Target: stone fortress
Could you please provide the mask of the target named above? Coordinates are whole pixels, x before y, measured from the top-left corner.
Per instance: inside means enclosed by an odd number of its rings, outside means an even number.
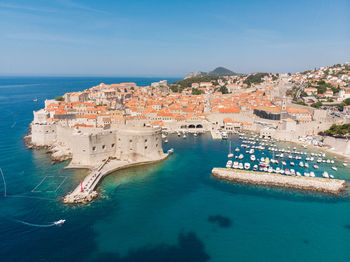
[[[108,158],[112,158],[123,161],[133,162],[156,161],[164,157],[162,146],[161,129],[156,127],[149,127],[121,126],[117,128],[111,128],[106,130],[101,128],[81,127],[79,129],[72,127],[62,125],[58,123],[48,123],[49,115],[44,109],[34,112],[34,120],[31,125],[31,142],[33,146],[40,147],[50,147],[53,153],[52,158],[57,161],[71,159],[70,167],[92,168]]]
[[[76,189],[64,198],[64,203],[85,203],[90,201],[97,196],[96,188],[103,177],[108,174],[120,169],[136,165],[152,163],[166,159],[168,154],[163,152],[162,143],[162,131],[160,127],[142,125],[131,125],[119,124],[100,126],[89,125],[88,121],[83,124],[76,124],[76,118],[70,114],[66,114],[62,118],[56,109],[54,114],[49,111],[47,105],[45,108],[38,111],[33,111],[34,119],[31,125],[31,131],[26,140],[30,148],[48,148],[53,161],[60,161],[71,160],[67,168],[89,168],[90,172]],[[51,100],[50,103],[57,103]]]

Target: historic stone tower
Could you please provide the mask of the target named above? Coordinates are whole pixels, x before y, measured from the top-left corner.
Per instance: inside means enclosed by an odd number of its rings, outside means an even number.
[[[285,119],[288,118],[287,105],[286,96],[284,95],[282,100],[281,109],[281,119]]]

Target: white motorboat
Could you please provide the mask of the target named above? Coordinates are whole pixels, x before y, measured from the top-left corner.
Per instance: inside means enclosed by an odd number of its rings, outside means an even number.
[[[237,152],[241,151],[240,150],[238,147],[234,150]]]
[[[293,169],[291,169],[290,172],[292,176],[295,176],[295,170]]]
[[[320,168],[319,167],[319,166],[315,164],[312,166],[316,169]]]
[[[247,162],[245,163],[244,164],[244,168],[247,170],[249,170],[251,165],[249,165],[251,164]]]
[[[253,168],[254,172],[255,171],[258,169],[258,165],[254,165]]]
[[[183,136],[184,140],[186,138],[186,134],[184,134]]]
[[[227,132],[222,132],[221,135],[223,140],[224,140],[228,139],[228,135]]]
[[[286,162],[284,161],[282,161],[282,165],[285,166],[286,166]]]
[[[240,159],[240,160],[244,158],[244,155],[242,154],[240,154],[238,158]]]
[[[296,174],[296,176],[301,176],[301,173],[297,171]]]
[[[346,164],[344,161],[343,166],[347,166],[347,162]]]
[[[301,161],[300,160],[299,165],[300,167],[304,167],[304,163]]]
[[[255,155],[251,155],[250,158],[253,163],[256,159]]]
[[[321,157],[320,159],[319,157],[317,160],[318,163],[321,163],[322,161]]]
[[[164,143],[168,143],[168,142],[167,138],[165,141],[164,139]]]
[[[239,168],[239,164],[236,160],[233,164],[233,168],[238,169]]]
[[[337,171],[337,167],[332,166],[332,169],[335,171]]]
[[[227,160],[226,168],[231,168],[232,166],[232,162],[230,159],[228,162]]]
[[[305,168],[309,168],[309,164],[307,163],[305,163],[304,166]]]
[[[333,175],[329,175],[330,178],[334,179],[334,176]]]
[[[290,163],[291,166],[295,166],[295,164],[292,160]]]
[[[167,151],[169,155],[170,154],[174,153],[174,148],[172,148]]]
[[[305,172],[304,175],[305,177],[309,177],[311,175],[307,172]]]
[[[271,167],[269,167],[268,170],[269,173],[272,173],[273,172],[273,168]]]
[[[291,174],[289,169],[285,169],[285,173],[286,175],[290,175]]]
[[[61,224],[65,223],[66,220],[62,219],[59,220],[54,222],[54,225],[63,225]]]
[[[329,178],[329,176],[328,172],[324,171],[322,175],[322,177],[327,178]]]
[[[244,169],[242,162],[241,164],[240,162],[238,168],[240,169]]]
[[[231,154],[231,140],[229,143],[229,151],[228,158],[232,158],[234,156],[232,152]]]
[[[310,175],[311,177],[315,177],[315,173],[312,171],[311,170]]]

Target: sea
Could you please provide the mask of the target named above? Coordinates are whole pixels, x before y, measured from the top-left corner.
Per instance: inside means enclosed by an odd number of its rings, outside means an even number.
[[[84,90],[100,83],[136,82],[140,86],[161,80],[160,78],[113,77],[0,77],[0,167],[5,178],[0,177],[0,261],[120,261],[124,262],[153,261],[221,261],[309,261],[350,261],[350,194],[348,190],[339,196],[272,187],[244,185],[217,180],[211,176],[212,167],[225,167],[231,140],[232,150],[241,144],[237,135],[231,135],[228,140],[213,140],[209,134],[202,134],[196,137],[190,134],[185,138],[173,134],[168,136],[169,142],[163,145],[164,151],[174,147],[174,153],[164,162],[121,170],[111,174],[104,179],[98,189],[101,197],[86,205],[64,205],[61,198],[75,188],[88,170],[69,170],[63,169],[68,163],[51,164],[50,158],[45,150],[30,150],[26,148],[23,139],[33,118],[33,111],[43,108],[45,99],[53,98],[68,92]],[[334,165],[322,163],[316,173],[319,177],[324,169],[338,178],[350,181],[350,169],[342,165],[343,159],[327,153],[327,158],[336,160]],[[279,148],[295,147],[301,151],[313,151],[293,144],[277,143]],[[271,157],[271,151],[257,152],[257,157]],[[60,226],[53,223],[63,218],[66,222]],[[337,166],[337,172],[331,170],[331,166]],[[249,156],[242,150],[246,160]],[[295,170],[303,169],[296,165]]]

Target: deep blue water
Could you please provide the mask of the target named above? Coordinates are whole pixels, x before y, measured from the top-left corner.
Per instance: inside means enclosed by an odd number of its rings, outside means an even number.
[[[159,79],[121,78],[10,78],[0,77],[0,165],[6,177],[8,198],[3,198],[4,188],[0,182],[0,261],[350,261],[350,210],[349,191],[338,197],[315,193],[307,193],[291,190],[241,185],[218,181],[209,175],[213,166],[224,166],[227,159],[228,141],[213,141],[209,135],[190,136],[186,139],[170,136],[165,148],[175,147],[175,153],[164,162],[120,171],[108,176],[99,187],[102,197],[86,206],[66,206],[59,199],[75,187],[87,171],[61,170],[67,163],[52,165],[46,152],[27,150],[22,140],[32,119],[32,111],[43,107],[43,99],[55,97],[69,91],[76,91],[88,88],[101,82],[110,83],[134,81],[143,86]],[[330,172],[341,178],[350,179],[349,169],[341,166],[341,162],[336,161],[338,172]],[[21,222],[39,225],[47,225],[60,219],[67,219],[63,226],[44,227],[32,226]],[[237,137],[232,137],[232,148],[239,142]],[[329,165],[321,164],[319,170],[330,169]],[[32,102],[37,97],[39,102]]]

